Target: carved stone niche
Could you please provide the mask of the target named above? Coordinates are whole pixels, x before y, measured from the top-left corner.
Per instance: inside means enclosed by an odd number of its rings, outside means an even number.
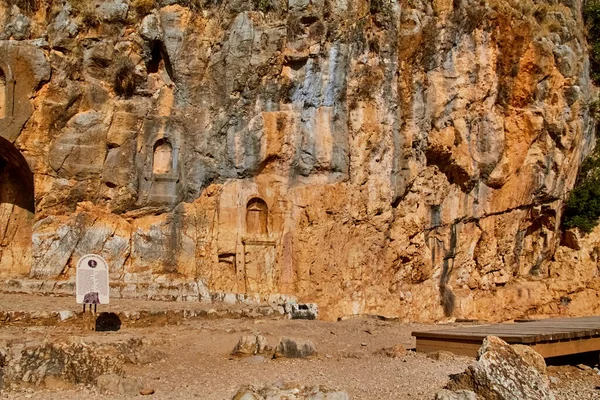
[[[167,175],[173,172],[173,149],[171,144],[167,140],[163,139],[159,139],[154,145],[153,154],[153,174],[156,176],[163,175]]]
[[[259,197],[253,197],[248,202],[246,207],[245,230],[245,234],[242,241],[244,248],[244,285],[247,293],[254,293],[265,294],[277,292],[277,269],[275,263],[275,259],[276,241],[269,234],[269,211],[267,203]]]
[[[248,202],[246,210],[246,237],[268,236],[268,206],[264,200],[255,197]]]
[[[177,165],[179,149],[173,144],[169,138],[164,137],[155,141],[152,147],[152,162],[151,185],[148,199],[151,203],[166,204],[174,204],[178,201],[177,185],[179,178]]]

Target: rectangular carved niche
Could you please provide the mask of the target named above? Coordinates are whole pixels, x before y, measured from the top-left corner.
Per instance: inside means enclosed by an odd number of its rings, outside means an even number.
[[[260,241],[244,240],[244,255],[245,269],[244,273],[246,293],[271,294],[277,292],[277,276],[275,262],[275,241]]]

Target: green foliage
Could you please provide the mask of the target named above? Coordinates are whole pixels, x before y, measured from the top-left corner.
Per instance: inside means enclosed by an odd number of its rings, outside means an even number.
[[[269,11],[272,7],[270,0],[253,0],[255,9],[262,12],[265,12]]]
[[[592,153],[585,159],[580,168],[575,188],[572,190],[566,203],[563,222],[566,228],[578,228],[585,233],[589,233],[598,224],[600,216],[600,144],[598,144]]]
[[[591,77],[595,84],[600,84],[600,0],[588,0],[585,4],[583,10],[583,15],[587,31],[587,38],[589,47],[590,67],[590,71]]]
[[[564,228],[579,228],[583,233],[588,233],[598,225],[600,217],[600,139],[594,150],[583,162],[578,173],[577,181],[566,202],[563,220]],[[600,0],[589,0],[584,3],[583,15],[586,26],[590,63],[590,75],[595,84],[600,84]],[[600,100],[596,100],[588,106],[592,117],[597,118],[600,110]]]

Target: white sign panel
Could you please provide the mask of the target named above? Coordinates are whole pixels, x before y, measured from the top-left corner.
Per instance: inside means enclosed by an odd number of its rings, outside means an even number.
[[[107,262],[101,257],[97,255],[90,254],[82,257],[77,264],[76,283],[76,300],[78,304],[109,304],[109,274]]]

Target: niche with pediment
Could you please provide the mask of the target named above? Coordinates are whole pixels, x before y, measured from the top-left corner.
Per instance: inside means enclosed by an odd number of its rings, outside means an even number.
[[[178,190],[178,184],[179,180],[178,165],[179,150],[173,137],[165,135],[154,139],[148,142],[145,174],[146,178],[142,191],[146,191],[146,201],[152,204],[175,204],[179,201]]]
[[[268,236],[268,206],[264,200],[254,197],[247,203],[246,212],[246,236],[251,237],[264,236]]]
[[[161,175],[170,174],[174,171],[173,160],[173,149],[171,144],[167,140],[163,139],[159,139],[154,145],[153,150],[153,175]]]

